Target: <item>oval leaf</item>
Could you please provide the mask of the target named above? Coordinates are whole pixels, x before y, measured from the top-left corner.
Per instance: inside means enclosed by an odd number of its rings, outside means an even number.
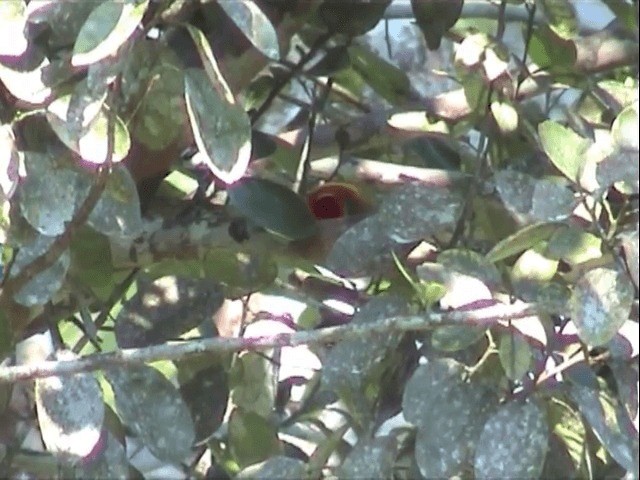
[[[225,1],[219,2],[219,4],[236,25],[253,45],[268,58],[275,59],[279,59],[279,47],[277,34],[269,19],[255,3],[251,1],[241,0]]]
[[[63,282],[70,264],[70,253],[67,248],[61,255],[52,266],[37,275],[28,282],[15,296],[15,300],[23,305],[28,306],[42,305],[51,299],[55,293],[59,290]],[[47,251],[56,238],[47,236],[39,235],[32,243],[23,243],[15,258],[12,271],[12,276],[17,275],[19,271]]]
[[[546,454],[548,441],[548,428],[545,415],[536,404],[529,402],[524,404],[512,403],[505,405],[487,421],[478,440],[474,463],[475,477],[479,479],[514,478],[539,478]]]
[[[506,334],[501,337],[498,350],[500,361],[507,376],[514,381],[519,381],[531,368],[533,356],[530,345],[521,335],[511,332],[510,334]]]
[[[539,2],[543,5],[543,10],[551,28],[557,35],[565,39],[570,39],[576,36],[578,32],[578,23],[575,10],[569,0],[542,0]]]
[[[193,133],[202,160],[216,176],[226,183],[233,183],[243,176],[248,165],[251,153],[251,128],[249,118],[240,106],[229,102],[211,83],[208,77],[203,70],[195,69],[190,69],[185,72],[185,99]]]
[[[99,441],[105,412],[101,389],[95,377],[87,373],[78,373],[73,375],[59,376],[37,379],[35,386],[35,396],[37,413],[43,439],[48,451],[59,454],[70,461],[76,461],[90,453]],[[78,357],[70,352],[59,352],[56,360],[70,360]]]
[[[571,69],[575,65],[577,57],[577,50],[574,42],[562,38],[557,35],[547,25],[536,29],[532,32],[529,50],[532,60],[541,68],[550,70],[561,73]]]
[[[602,242],[598,237],[579,228],[572,226],[566,226],[557,230],[550,238],[544,255],[548,258],[564,261],[571,265],[576,265],[602,256],[601,246]]]
[[[236,479],[255,480],[271,480],[275,478],[286,480],[298,480],[305,477],[306,464],[300,460],[293,458],[278,455],[272,457],[265,461],[249,466],[238,473],[235,477]]]
[[[27,152],[25,160],[25,168],[28,176],[21,187],[20,206],[22,214],[29,224],[42,234],[48,236],[56,236],[61,234],[65,231],[66,223],[73,219],[79,194],[78,188],[80,179],[80,175],[75,171],[56,165],[56,161],[50,156],[34,152]]]
[[[281,448],[276,429],[268,420],[253,412],[244,411],[242,408],[235,408],[230,417],[228,429],[229,433],[228,441],[230,450],[237,464],[243,467],[263,461],[273,456],[281,453]]]
[[[147,7],[148,0],[131,0],[127,2],[105,2],[99,5],[92,11],[79,32],[74,45],[71,63],[75,66],[89,65],[109,56],[114,55],[121,46],[128,40],[140,23]]]
[[[464,367],[461,363],[451,359],[443,358],[431,360],[427,363],[418,367],[407,384],[403,397],[403,408],[405,419],[419,427],[431,427],[434,422],[455,422],[457,415],[442,417],[440,407],[445,408],[451,398],[458,393],[463,381]],[[461,429],[465,424],[456,424],[456,428]],[[436,405],[439,407],[434,409],[432,405]]]
[[[105,372],[105,377],[113,389],[118,413],[126,425],[136,434],[155,456],[162,460],[180,463],[190,454],[195,436],[194,426],[187,407],[179,393],[169,380],[155,369],[147,366],[130,366],[126,369],[112,369]]]
[[[510,257],[530,248],[535,246],[540,242],[546,240],[559,228],[560,224],[556,223],[546,223],[539,223],[525,227],[496,244],[486,256],[487,260],[491,262],[496,262]]]
[[[622,407],[616,400],[603,391],[598,391],[576,384],[571,387],[571,396],[577,404],[583,416],[605,448],[618,463],[630,472],[637,471],[637,464],[634,460],[637,455],[637,442],[634,446],[633,438],[620,422],[619,420],[625,414],[620,411]]]
[[[491,392],[480,385],[463,384],[449,392],[451,396],[442,396],[433,408],[442,416],[437,424],[420,427],[416,436],[415,459],[423,478],[453,478],[461,476],[471,461],[479,436],[486,421],[494,408],[496,400]],[[425,405],[427,409],[432,409],[431,405]]]
[[[341,0],[324,0],[318,9],[318,14],[329,30],[332,32],[344,34],[352,37],[362,35],[372,29],[378,24],[391,0],[380,0],[376,1],[364,0],[352,0],[348,2]]]
[[[305,202],[299,195],[282,185],[268,180],[257,178],[245,178],[228,188],[230,204],[255,224],[290,240],[297,240],[310,237],[317,232],[317,226],[315,220]]]
[[[580,136],[572,130],[563,126],[553,120],[548,120],[541,123],[538,127],[538,131],[543,149],[555,167],[570,180],[576,183],[580,180],[580,174],[584,166],[586,157],[586,152],[592,142]]]
[[[122,166],[116,166],[110,174],[103,192],[99,200],[90,215],[87,223],[97,231],[111,237],[131,238],[141,233],[142,227],[142,221],[139,198],[135,183],[128,169]]]
[[[411,0],[411,7],[417,23],[425,38],[429,50],[435,50],[439,48],[443,36],[457,21],[462,11],[463,4],[463,0],[448,0],[444,2],[440,0]]]
[[[83,124],[83,117],[69,119],[69,111],[72,95],[66,95],[55,100],[47,107],[47,120],[55,133],[66,146],[80,155],[83,160],[95,164],[103,164],[107,158],[108,139],[107,138],[109,113],[104,105],[100,110],[87,124]],[[130,138],[128,130],[122,119],[115,114],[114,143],[112,162],[116,163],[122,161],[129,151],[130,145]]]
[[[152,282],[146,279],[139,279],[137,293],[124,303],[118,315],[115,330],[116,340],[120,348],[134,348],[163,343],[179,336],[196,327],[212,316],[221,305],[223,300],[221,289],[217,284],[207,280],[197,280],[173,276],[167,276],[156,279]]]
[[[396,455],[397,444],[393,437],[384,436],[368,440],[361,440],[348,455],[339,469],[339,478],[393,478],[393,468]]]
[[[605,268],[598,268],[586,272],[576,283],[570,302],[571,316],[576,326],[580,339],[590,345],[597,346],[604,345],[612,339],[628,317],[634,298],[634,288],[628,276],[616,270]]]

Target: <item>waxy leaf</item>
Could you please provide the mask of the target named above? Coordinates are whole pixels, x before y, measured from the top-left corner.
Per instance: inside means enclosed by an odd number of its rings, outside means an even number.
[[[586,156],[585,154],[591,143],[590,141],[580,136],[570,129],[561,125],[554,121],[548,120],[541,123],[538,127],[538,131],[543,149],[551,161],[556,167],[562,173],[571,181],[577,183],[580,179],[580,174],[584,165]]]
[[[438,50],[443,36],[457,21],[461,14],[464,0],[411,0],[411,5],[417,24],[424,36],[429,50]]]
[[[70,253],[67,248],[51,267],[39,273],[28,282],[15,296],[15,300],[22,305],[29,306],[41,305],[50,300],[53,296],[61,287],[70,264]],[[36,239],[29,243],[23,243],[15,258],[12,270],[12,276],[17,275],[23,267],[28,265],[47,251],[56,238],[42,235],[38,235]]]
[[[232,1],[223,1],[218,3],[225,12],[253,45],[268,58],[275,59],[279,59],[279,48],[278,39],[276,31],[268,18],[253,1],[241,0],[236,0]]]
[[[305,202],[299,195],[284,186],[269,180],[258,178],[246,178],[229,187],[228,191],[230,204],[253,223],[271,232],[291,240],[297,240],[311,237],[316,231],[316,222]]]
[[[202,160],[215,175],[226,183],[233,183],[243,176],[248,165],[251,153],[251,128],[249,119],[240,105],[230,102],[215,85],[211,84],[210,77],[202,70],[190,69],[185,72],[185,96],[188,113],[194,137]]]
[[[553,222],[544,222],[527,226],[496,244],[486,255],[487,261],[496,262],[508,258],[524,251],[551,237],[555,231],[559,228],[560,224]]]
[[[578,334],[582,341],[590,345],[597,346],[603,345],[610,341],[627,319],[634,299],[634,288],[629,278],[625,273],[607,268],[598,268],[586,272],[576,283],[571,299],[570,306],[572,319],[576,326]]]
[[[75,66],[89,65],[109,56],[114,55],[123,44],[128,40],[140,23],[147,7],[148,0],[130,0],[126,2],[113,2],[109,1],[99,4],[91,13],[82,27],[75,41],[71,63]]]
[[[73,96],[66,95],[55,100],[47,107],[46,117],[51,127],[63,143],[81,156],[83,160],[93,164],[103,164],[107,158],[108,141],[107,137],[109,116],[112,116],[103,105],[97,114],[74,118],[69,118],[69,110]],[[131,144],[128,130],[121,118],[114,114],[115,123],[114,134],[114,151],[111,159],[113,163],[121,162],[127,154]]]
[[[77,373],[72,375],[58,376],[37,379],[35,389],[36,407],[43,440],[49,452],[60,454],[64,458],[70,461],[76,461],[90,453],[99,441],[105,412],[101,389],[95,377],[89,373]],[[78,357],[70,352],[60,352],[57,356],[57,360],[70,360]]]
[[[111,369],[105,372],[105,377],[113,389],[118,413],[124,424],[133,431],[153,454],[160,459],[178,463],[184,461],[191,451],[195,436],[194,427],[187,407],[179,393],[172,383],[157,370],[148,366],[130,366],[126,369]]]
[[[548,439],[549,433],[545,414],[533,401],[522,404],[513,402],[502,406],[485,424],[477,444],[474,463],[475,478],[482,479],[509,478],[538,478],[541,472],[548,447]]]

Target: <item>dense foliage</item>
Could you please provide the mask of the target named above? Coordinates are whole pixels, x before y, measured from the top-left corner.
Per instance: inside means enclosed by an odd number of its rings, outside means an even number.
[[[556,478],[638,478],[638,0],[367,1],[307,0],[133,0],[121,1],[5,0],[0,3],[0,240],[3,267],[0,299],[0,476],[19,478]],[[595,6],[613,21],[593,27]]]

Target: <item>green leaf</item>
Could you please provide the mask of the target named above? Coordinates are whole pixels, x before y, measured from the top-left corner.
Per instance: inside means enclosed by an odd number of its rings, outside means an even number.
[[[582,263],[602,256],[602,241],[594,235],[574,226],[569,225],[558,229],[551,237],[548,242],[545,254],[548,258],[565,261],[571,265]]]
[[[528,342],[520,334],[513,332],[509,332],[500,337],[498,352],[501,363],[507,376],[514,381],[520,381],[530,369],[532,365],[533,356],[531,348]]]
[[[640,285],[639,247],[640,245],[639,232],[637,226],[634,231],[629,231],[621,233],[618,237],[624,254],[624,259],[630,276],[637,289]]]
[[[206,279],[195,279],[171,275],[152,280],[142,278],[138,280],[138,288],[136,294],[125,302],[116,319],[115,334],[119,348],[135,348],[161,344],[169,340],[174,339],[198,326],[213,316],[220,307],[224,299],[219,285]]]
[[[80,283],[91,288],[101,288],[112,284],[114,269],[111,259],[110,244],[107,237],[98,233],[91,229],[85,227],[76,232],[72,240],[70,248],[71,252],[71,260],[70,275]]]
[[[234,96],[219,67],[208,40],[202,31],[191,25],[185,25],[185,26],[195,45],[207,76],[211,85],[216,91],[219,97],[224,99],[228,103],[232,105],[236,103]]]
[[[264,356],[255,352],[246,352],[235,359],[230,375],[231,396],[234,404],[245,412],[251,412],[267,419],[272,411],[276,393],[274,387],[278,380],[274,378],[274,371],[273,364]]]
[[[551,28],[559,37],[566,39],[573,39],[578,33],[578,23],[574,7],[569,0],[538,0],[542,7],[542,9],[549,22]]]
[[[400,341],[400,335],[393,333],[380,333],[362,338],[340,341],[331,351],[324,365],[322,373],[322,388],[337,393],[348,406],[354,410],[354,414],[358,416],[354,421],[363,424],[368,423],[366,419],[370,412],[372,398],[367,395],[367,387],[371,386],[375,389],[384,378],[384,372],[391,368],[392,356]],[[407,301],[397,296],[384,295],[374,297],[357,312],[352,320],[352,324],[363,324],[406,314],[408,310]]]
[[[434,329],[431,336],[431,342],[433,347],[439,350],[447,352],[453,352],[463,350],[476,342],[483,336],[487,329],[484,327],[460,325],[451,325],[439,327]]]
[[[97,445],[100,439],[105,410],[101,389],[95,377],[90,373],[78,373],[73,375],[57,376],[37,379],[35,383],[35,400],[42,437],[48,451],[76,461],[81,458],[88,456]],[[77,356],[69,352],[57,354],[57,360],[77,360]]]
[[[140,234],[143,227],[140,206],[140,202],[135,182],[128,169],[120,165],[116,165],[109,176],[101,196],[88,218],[87,224],[99,232],[114,238],[130,238]],[[84,201],[83,197],[78,201]]]
[[[29,306],[41,305],[49,301],[62,286],[65,277],[70,264],[70,253],[66,248],[51,267],[39,273],[28,282],[15,296],[15,300],[22,305]],[[38,235],[32,242],[23,242],[15,257],[12,270],[12,277],[16,275],[26,266],[46,252],[57,237]]]
[[[624,149],[633,150],[638,151],[639,147],[638,141],[639,119],[639,110],[638,103],[636,102],[621,111],[614,121],[611,127],[611,134],[616,145]]]
[[[538,127],[538,131],[543,149],[551,161],[556,167],[562,173],[570,180],[575,183],[579,182],[580,176],[586,157],[586,152],[592,143],[589,140],[581,137],[572,130],[563,126],[553,120],[548,120],[541,123]]]
[[[604,447],[621,466],[630,472],[637,471],[637,453],[638,448],[637,435],[631,434],[627,426],[620,421],[626,414],[617,400],[602,390],[595,390],[579,385],[571,385],[571,396],[577,404],[581,413]]]
[[[111,115],[103,104],[99,112],[87,123],[83,123],[84,118],[77,118],[69,119],[69,109],[73,95],[65,95],[54,100],[47,108],[46,116],[50,126],[63,143],[82,157],[82,159],[93,164],[101,164],[106,161],[108,143],[107,139],[108,125],[108,120]],[[115,115],[114,142],[114,148],[112,161],[116,163],[122,161],[128,153],[130,148],[130,138],[128,130],[124,122],[119,116]]]
[[[278,59],[280,55],[279,51],[278,38],[275,30],[269,19],[254,2],[245,0],[237,0],[233,1],[223,1],[218,3],[225,12],[253,45],[263,54],[270,59]]]
[[[310,237],[316,233],[317,229],[316,221],[302,198],[290,189],[273,181],[259,178],[245,178],[228,187],[228,192],[230,204],[253,223],[289,240],[298,240]]]
[[[430,308],[435,304],[445,295],[447,290],[442,284],[432,281],[428,282],[420,279],[416,280],[414,279],[402,264],[395,252],[392,252],[392,257],[397,269],[413,289],[418,300],[423,308]]]
[[[448,358],[434,358],[416,369],[406,386],[403,397],[403,412],[406,419],[417,426],[418,430],[416,438],[415,458],[423,478],[449,478],[459,473],[468,461],[483,425],[495,405],[495,396],[481,385],[463,382],[464,365]]]
[[[180,392],[191,413],[195,425],[197,441],[202,441],[209,438],[222,424],[227,407],[229,394],[227,367],[221,361],[217,361],[211,356],[202,356],[189,358],[181,361],[177,364],[179,371]],[[198,371],[189,378],[185,378],[187,371],[198,367]],[[203,361],[208,365],[203,369],[199,366]]]
[[[251,128],[249,118],[240,106],[229,101],[226,95],[222,95],[220,89],[211,84],[210,79],[203,70],[195,69],[190,69],[185,72],[185,97],[192,130],[202,160],[217,177],[227,183],[235,182],[243,176],[248,165],[251,153]]]
[[[97,6],[91,13],[82,27],[75,41],[71,63],[75,66],[89,65],[110,56],[115,55],[119,48],[128,40],[140,23],[146,11],[148,0],[130,0],[126,2],[105,2]]]
[[[52,236],[60,235],[65,231],[66,223],[72,219],[77,207],[81,178],[79,173],[64,166],[51,155],[34,152],[26,152],[25,159],[25,166],[27,177],[20,187],[21,194],[19,201],[21,212],[30,225],[43,235]]]
[[[381,436],[371,439],[361,439],[347,456],[339,469],[338,478],[392,478],[394,463],[396,457],[397,443],[394,437],[388,436]]]
[[[486,255],[486,259],[491,262],[496,262],[510,257],[535,246],[542,241],[546,240],[562,225],[554,222],[542,222],[525,227],[514,234],[497,243]]]
[[[579,414],[573,407],[557,398],[552,396],[547,403],[547,414],[552,435],[551,441],[553,442],[553,436],[559,440],[556,444],[558,448],[551,448],[548,455],[546,468],[545,472],[549,469],[553,470],[557,468],[562,468],[564,462],[554,465],[549,465],[550,461],[568,457],[569,466],[564,469],[569,469],[571,474],[579,470],[586,452],[587,445],[586,436],[586,429]],[[555,478],[555,476],[543,474],[541,478]],[[565,470],[561,477],[569,477],[568,472]]]
[[[157,370],[151,367],[129,365],[127,369],[116,368],[105,371],[105,376],[114,392],[118,414],[124,423],[158,459],[179,463],[184,461],[191,452],[195,436],[193,423],[186,405],[174,385]]]
[[[206,252],[204,259],[200,265],[205,276],[221,283],[225,286],[225,292],[228,297],[237,298],[259,290],[272,284],[278,273],[278,268],[273,256],[266,249],[246,250],[239,245],[237,248],[213,248]]]
[[[277,434],[276,428],[267,420],[254,412],[246,411],[241,408],[235,408],[231,414],[229,421],[229,447],[236,462],[241,468],[266,460],[271,457],[282,453],[282,449]]]
[[[516,260],[511,271],[511,281],[515,294],[528,301],[534,301],[540,292],[556,274],[558,269],[558,261],[547,258],[544,254],[545,247],[544,243],[540,243],[533,248],[527,250]]]
[[[536,65],[543,69],[549,69],[553,72],[563,73],[571,71],[577,59],[577,50],[574,42],[558,37],[548,26],[544,26],[533,30],[529,44],[529,54]]]
[[[363,0],[352,0],[348,2],[341,0],[325,0],[319,7],[317,11],[320,18],[331,32],[340,33],[352,37],[362,35],[372,29],[378,24],[391,0],[381,0],[377,1]]]
[[[122,93],[127,102],[127,110],[134,114],[129,124],[132,135],[151,150],[162,150],[169,146],[178,136],[183,134],[187,121],[186,107],[184,101],[184,75],[180,60],[174,51],[162,43],[156,42],[136,42],[126,59],[122,73]]]
[[[251,465],[238,473],[234,478],[248,480],[271,480],[275,478],[286,480],[297,480],[305,478],[306,465],[302,460],[283,456],[277,455],[271,457],[264,461],[256,464]]]
[[[538,478],[542,470],[547,449],[549,433],[547,423],[544,412],[531,400],[525,403],[511,402],[502,406],[486,423],[476,445],[474,465],[475,478],[481,479],[508,478]]]
[[[393,104],[401,104],[407,101],[407,97],[411,90],[410,80],[404,71],[385,61],[364,47],[356,45],[349,46],[348,52],[352,67],[376,93]]]
[[[461,14],[464,0],[448,0],[444,2],[441,0],[411,0],[411,7],[417,24],[424,36],[429,50],[435,50],[439,48],[443,36],[457,21]]]
[[[514,132],[517,130],[519,122],[519,115],[517,110],[510,103],[506,102],[493,101],[490,107],[492,115],[499,129],[502,134],[509,134]]]
[[[36,24],[47,23],[49,27],[48,44],[51,47],[56,49],[62,47],[67,48],[75,42],[81,29],[89,16],[104,0],[98,0],[86,2],[78,2],[74,0],[62,0],[58,1],[34,2],[28,2],[27,8],[28,18],[28,22]]]
[[[604,345],[612,339],[628,317],[635,295],[633,286],[628,276],[624,273],[609,268],[597,268],[587,272],[577,281],[570,301],[571,317],[576,326],[580,339],[587,344],[594,346]]]
[[[439,254],[437,258],[437,263],[443,265],[447,270],[451,270],[477,278],[487,285],[491,289],[497,288],[501,285],[502,281],[500,273],[494,264],[489,261],[482,255],[472,250],[460,249],[449,249]]]
[[[464,365],[452,359],[444,358],[436,359],[419,366],[413,374],[405,389],[403,399],[403,408],[405,419],[419,427],[430,427],[437,421],[447,421],[447,417],[443,418],[438,408],[449,402],[445,400],[455,395],[451,393],[457,393],[463,382],[464,372]],[[456,425],[457,429],[462,429],[464,425]],[[448,419],[453,421],[455,415]]]

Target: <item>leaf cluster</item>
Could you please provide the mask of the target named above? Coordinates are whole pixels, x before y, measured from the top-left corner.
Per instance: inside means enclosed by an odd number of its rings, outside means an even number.
[[[594,32],[579,22],[581,3],[567,0],[503,0],[500,4],[433,0],[411,1],[400,14],[392,2],[313,0],[291,2],[144,0],[74,2],[7,0],[0,3],[0,424],[0,475],[46,478],[176,477],[215,478],[638,478],[638,30],[636,6],[617,0],[602,0],[614,22]],[[376,207],[338,219],[316,220],[307,205],[305,193],[337,180]],[[422,78],[436,79],[424,51],[438,55],[453,86],[434,91],[418,86]],[[419,48],[380,33],[394,15],[412,19],[404,31]],[[211,339],[226,339],[233,348],[203,347]],[[193,345],[189,355],[177,359],[172,348]],[[159,361],[141,364],[136,354]]]

